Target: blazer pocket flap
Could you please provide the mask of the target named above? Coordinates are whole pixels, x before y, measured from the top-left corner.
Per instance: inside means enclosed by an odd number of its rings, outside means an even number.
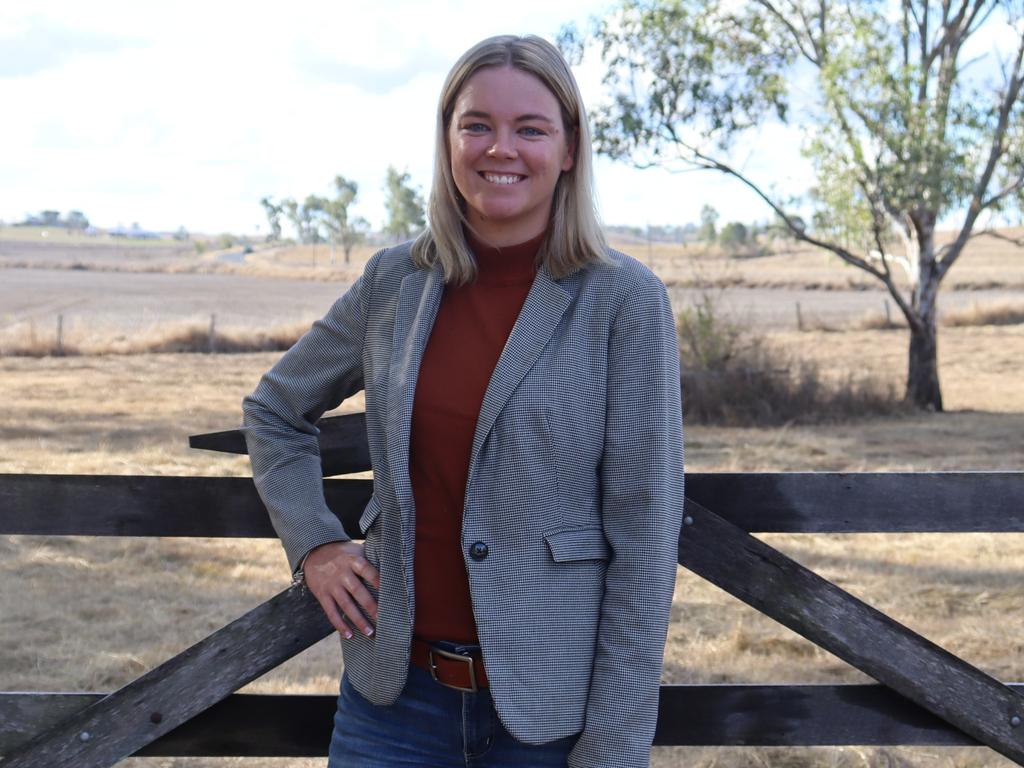
[[[368,531],[370,527],[377,518],[380,512],[380,507],[375,496],[372,495],[359,520],[359,526],[364,534]]]
[[[611,549],[600,527],[588,527],[553,531],[543,534],[555,562],[563,562],[581,560],[608,560],[611,554]]]

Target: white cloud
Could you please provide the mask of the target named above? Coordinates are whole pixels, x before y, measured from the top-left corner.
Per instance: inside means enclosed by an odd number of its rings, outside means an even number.
[[[193,231],[250,231],[267,228],[258,201],[263,195],[297,197],[329,193],[333,177],[340,173],[360,183],[359,213],[379,227],[384,216],[382,184],[389,163],[409,171],[416,185],[427,188],[432,168],[434,110],[444,74],[460,53],[481,38],[502,32],[535,32],[551,38],[564,21],[584,21],[604,5],[582,0],[557,0],[543,6],[502,6],[499,13],[462,0],[439,7],[417,2],[333,3],[302,0],[289,5],[188,0],[165,4],[97,0],[91,3],[39,0],[30,14],[0,10],[0,38],[67,40],[71,30],[80,40],[110,43],[73,45],[40,70],[0,80],[0,101],[11,118],[0,121],[0,219],[11,221],[44,208],[81,209],[100,226],[136,221],[150,228],[173,229],[182,224]],[[600,160],[597,187],[608,223],[680,223],[695,219],[702,203],[711,200],[727,219],[765,217],[767,211],[732,183],[708,174],[642,173]],[[800,165],[792,135],[770,129],[761,136],[779,150],[757,171],[770,179]],[[578,71],[585,100],[595,104],[600,94],[600,68],[594,63]]]

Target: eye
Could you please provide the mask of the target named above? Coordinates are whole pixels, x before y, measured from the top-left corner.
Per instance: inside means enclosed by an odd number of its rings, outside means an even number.
[[[546,135],[546,132],[536,127],[532,126],[525,126],[521,129],[521,133],[526,136],[531,137],[537,137]]]
[[[485,124],[476,122],[463,125],[462,129],[469,132],[474,133],[483,133],[488,131],[489,127]]]

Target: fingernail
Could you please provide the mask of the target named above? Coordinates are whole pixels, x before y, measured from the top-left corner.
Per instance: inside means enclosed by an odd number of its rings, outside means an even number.
[[[368,638],[374,634],[374,630],[372,627],[368,627],[363,630],[364,635],[365,634]]]
[[[343,634],[346,639],[350,639],[354,636],[350,630],[346,629]]]

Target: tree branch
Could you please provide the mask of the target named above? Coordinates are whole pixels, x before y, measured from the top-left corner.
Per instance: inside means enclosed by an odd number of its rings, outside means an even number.
[[[985,200],[982,204],[983,209],[992,207],[1002,200],[1020,190],[1024,185],[1024,170],[1015,180],[996,193]]]
[[[1024,76],[1024,34],[1022,34],[1004,96],[999,107],[999,117],[991,143],[987,162],[977,182],[960,232],[942,259],[937,263],[938,277],[940,281],[959,257],[981,212],[1002,198],[1002,191],[991,198],[986,199],[985,194],[997,166],[1007,149],[1004,142],[1011,112],[1019,97]],[[1020,184],[1019,180],[1009,185],[1007,190]]]
[[[762,7],[788,30],[795,44],[803,57],[816,66],[821,67],[821,62],[816,50],[813,54],[805,48],[804,42],[801,38],[801,32],[787,17],[768,0],[756,0],[758,5]],[[811,44],[814,45],[812,38]]]
[[[922,322],[907,303],[893,282],[889,263],[890,257],[886,253],[882,237],[883,233],[879,221],[873,216],[872,226],[875,242],[878,249],[879,257],[885,272],[883,282],[912,329],[919,330]],[[905,267],[909,272],[909,263]]]
[[[865,271],[884,282],[886,278],[885,273],[875,268],[866,260],[855,255],[845,248],[809,235],[773,200],[755,183],[742,173],[728,165],[701,152],[692,146],[684,145],[692,155],[687,161],[711,170],[717,170],[738,179],[764,201],[783,221],[797,239],[832,252],[844,261]]]
[[[1018,247],[1024,248],[1024,236],[1015,238],[993,229],[985,229],[971,234],[971,240],[975,237],[986,236],[1006,242],[1010,243]]]

